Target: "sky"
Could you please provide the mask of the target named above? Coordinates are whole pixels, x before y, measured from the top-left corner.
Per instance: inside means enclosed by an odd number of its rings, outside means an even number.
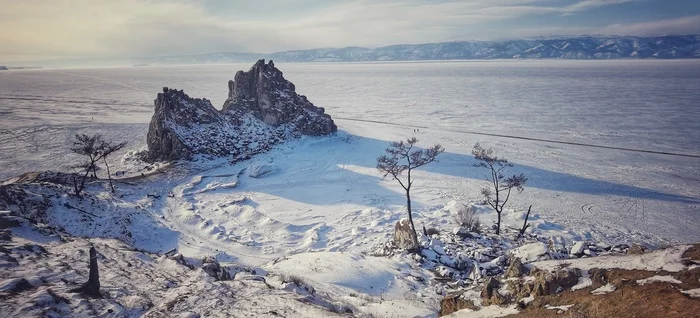
[[[584,34],[623,35],[700,34],[700,0],[253,0],[0,0],[0,62],[25,61],[48,59],[140,57],[224,52],[247,52],[264,53],[298,49],[353,46],[376,47],[395,44],[410,44],[467,40],[496,40]]]

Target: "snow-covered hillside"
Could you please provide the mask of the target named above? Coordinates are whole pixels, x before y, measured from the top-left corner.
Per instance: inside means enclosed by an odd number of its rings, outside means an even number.
[[[266,54],[236,53],[224,53],[182,56],[172,56],[148,59],[147,62],[168,64],[249,62],[257,58],[262,57],[284,62],[347,62],[370,61],[407,61],[430,60],[485,59],[627,59],[654,58],[661,59],[700,58],[700,37],[696,35],[670,35],[667,36],[587,36],[497,41],[464,41],[418,44],[404,44],[373,48],[356,47],[312,49],[289,51]]]

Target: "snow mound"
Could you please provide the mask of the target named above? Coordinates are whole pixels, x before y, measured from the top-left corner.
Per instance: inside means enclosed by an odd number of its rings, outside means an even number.
[[[655,251],[649,253],[633,255],[615,256],[608,255],[595,257],[576,259],[572,259],[565,261],[570,267],[584,270],[588,270],[593,268],[614,269],[643,270],[649,271],[664,270],[670,272],[677,272],[687,268],[682,262],[682,255],[692,245],[678,245],[666,249]],[[562,260],[550,260],[531,263],[536,267],[545,270],[553,271],[559,268],[562,264]]]
[[[696,289],[685,290],[681,290],[682,293],[687,295],[693,298],[700,298],[700,288],[696,288]]]
[[[640,285],[644,285],[649,283],[660,282],[665,282],[673,284],[681,284],[682,282],[669,275],[656,275],[648,278],[642,279],[635,281]]]
[[[371,257],[353,253],[327,252],[318,252],[316,253],[302,253],[291,256],[266,268],[271,271],[283,274],[298,276],[318,283],[336,286],[340,288],[358,291],[370,295],[377,295],[385,293],[393,287],[400,269],[408,266],[383,257]]]
[[[514,257],[520,258],[523,263],[529,263],[540,260],[546,260],[550,258],[547,254],[548,249],[546,244],[542,242],[537,242],[523,245],[519,247],[515,248],[510,251],[510,255]]]
[[[260,178],[273,173],[276,172],[276,168],[273,164],[267,163],[255,162],[250,165],[246,170],[248,176],[254,178]]]
[[[615,291],[616,289],[615,285],[611,284],[612,283],[607,283],[607,284],[600,287],[592,291],[591,290],[591,294],[596,295],[602,295]]]
[[[475,311],[468,309],[463,309],[444,317],[456,318],[460,317],[469,318],[493,318],[504,317],[510,315],[518,314],[518,310],[516,309],[516,305],[512,305],[508,307],[502,307],[495,305],[489,305],[491,306],[484,307],[477,311]]]

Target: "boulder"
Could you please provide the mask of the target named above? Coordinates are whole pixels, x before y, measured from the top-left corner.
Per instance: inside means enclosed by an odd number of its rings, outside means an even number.
[[[518,258],[524,263],[530,263],[536,261],[551,259],[550,258],[547,252],[548,252],[548,248],[546,244],[542,242],[536,242],[534,243],[526,244],[516,248],[512,249],[509,253],[512,257]]]
[[[552,273],[545,271],[536,270],[533,274],[534,278],[532,293],[538,296],[554,294],[578,284],[578,280],[581,275],[581,271],[579,269],[571,268],[564,269],[558,270]]]
[[[200,268],[210,276],[214,278],[218,281],[222,281],[231,280],[232,278],[229,272],[223,267],[212,257],[206,257],[203,261],[202,267]]]
[[[394,240],[397,246],[398,247],[409,251],[413,251],[419,248],[413,239],[413,230],[408,219],[405,218],[398,221],[395,226]]]
[[[585,243],[582,241],[576,241],[573,245],[571,249],[569,254],[572,255],[579,256],[583,255],[583,252],[585,247]]]
[[[22,220],[22,219],[12,214],[8,211],[0,211],[0,229],[4,229],[21,226]]]

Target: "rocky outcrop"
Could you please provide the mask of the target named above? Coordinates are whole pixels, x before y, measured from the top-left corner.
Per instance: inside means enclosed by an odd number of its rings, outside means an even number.
[[[4,66],[1,66],[0,64],[0,71],[3,70],[8,70],[8,68]]]
[[[324,113],[324,108],[314,106],[305,96],[296,94],[294,84],[285,79],[282,72],[274,66],[273,60],[266,64],[264,60],[259,60],[248,72],[238,71],[235,76],[234,81],[229,81],[229,96],[223,107],[223,111],[235,118],[240,118],[242,114],[251,113],[257,118],[270,125],[292,124],[300,133],[307,135],[323,135],[335,132],[337,128],[330,116]]]
[[[335,132],[337,128],[330,116],[324,113],[324,109],[313,105],[305,96],[296,94],[294,85],[285,79],[271,60],[267,65],[261,59],[248,72],[238,71],[234,81],[229,81],[229,96],[221,111],[214,108],[209,100],[190,97],[182,91],[164,87],[155,100],[155,111],[151,120],[147,137],[148,151],[145,157],[147,161],[165,161],[183,159],[191,159],[196,155],[205,155],[215,157],[231,156],[234,161],[244,160],[256,154],[269,150],[273,145],[301,135],[324,135]]]

